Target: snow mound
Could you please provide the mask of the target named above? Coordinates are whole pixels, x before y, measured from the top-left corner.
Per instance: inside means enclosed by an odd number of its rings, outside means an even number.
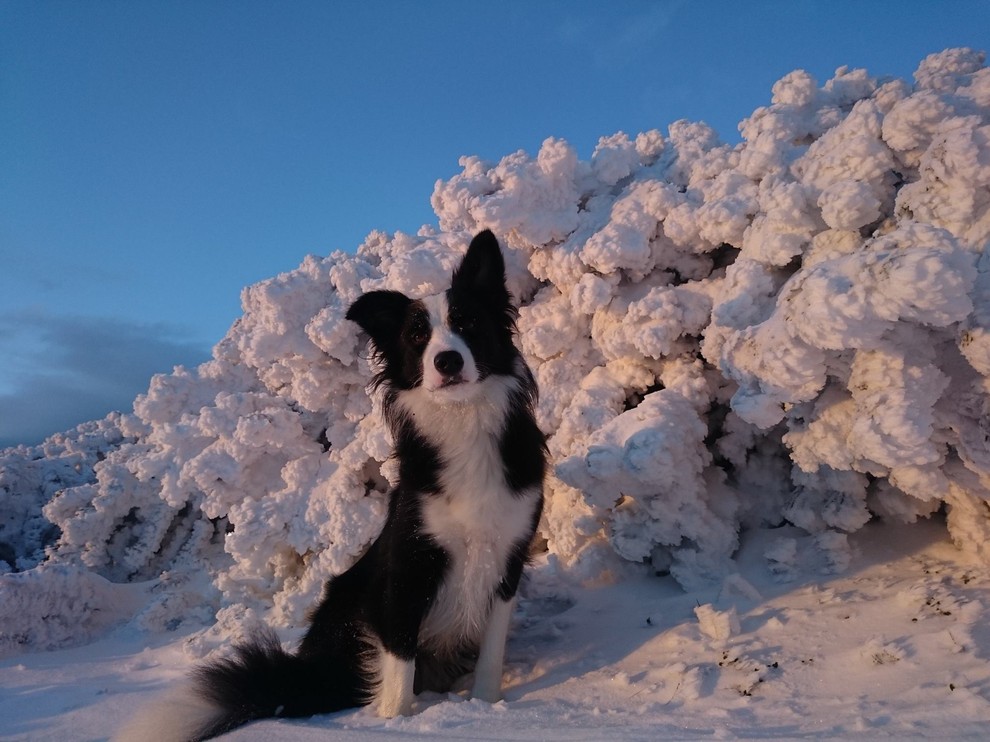
[[[587,162],[562,140],[548,139],[534,158],[518,151],[493,164],[465,156],[461,173],[436,185],[432,201],[439,222],[416,235],[372,233],[355,253],[306,258],[299,268],[243,290],[241,316],[202,367],[155,377],[129,413],[105,425],[114,435],[74,434],[37,448],[2,453],[0,565],[27,571],[0,577],[0,603],[25,581],[46,582],[59,564],[84,569],[114,582],[152,579],[167,571],[175,584],[194,584],[181,575],[207,574],[226,614],[254,615],[281,626],[300,625],[326,578],[347,568],[375,536],[384,518],[386,492],[396,473],[388,460],[390,443],[365,386],[371,375],[364,340],[342,316],[362,292],[386,287],[419,296],[442,289],[472,234],[493,228],[505,247],[510,288],[520,303],[520,344],[541,386],[539,417],[555,464],[541,533],[554,560],[579,580],[597,580],[644,561],[690,588],[730,575],[740,529],[789,523],[808,531],[830,570],[848,564],[847,539],[875,515],[908,523],[946,508],[949,532],[960,547],[990,561],[990,75],[982,53],[954,48],[923,60],[911,84],[841,67],[823,86],[800,70],[774,84],[771,102],[740,123],[742,143],[729,147],[707,125],[678,121],[662,132],[604,137]],[[794,556],[784,544],[767,555],[770,570],[785,574]],[[165,610],[160,627],[173,626],[184,614]],[[60,474],[72,460],[79,479]]]

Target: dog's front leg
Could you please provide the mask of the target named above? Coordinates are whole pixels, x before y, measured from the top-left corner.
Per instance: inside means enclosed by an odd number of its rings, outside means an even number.
[[[426,539],[412,539],[412,548],[395,549],[396,558],[390,561],[387,570],[388,575],[382,597],[382,620],[379,626],[380,649],[379,682],[374,701],[378,715],[387,718],[411,714],[414,700],[415,661],[421,624],[434,601],[446,562],[446,554]]]
[[[494,704],[501,699],[501,687],[505,647],[508,630],[516,599],[504,600],[498,597],[494,603],[482,641],[476,667],[472,694],[473,698],[479,699]]]
[[[386,621],[381,635],[382,645],[379,651],[378,686],[374,702],[379,716],[388,718],[411,714],[414,698],[415,660],[417,645],[417,636],[422,613],[406,603],[405,610],[395,611]]]
[[[415,659],[404,659],[383,649],[381,660],[381,684],[377,697],[377,714],[382,717],[390,718],[401,715],[411,715],[414,698],[413,688],[415,671]]]

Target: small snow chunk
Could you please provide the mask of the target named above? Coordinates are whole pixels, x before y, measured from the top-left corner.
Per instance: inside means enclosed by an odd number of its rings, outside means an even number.
[[[823,190],[817,202],[822,211],[822,218],[832,229],[849,230],[857,230],[877,220],[881,215],[881,204],[872,188],[864,182],[844,180],[834,183]]]
[[[719,644],[725,644],[733,636],[739,634],[741,627],[734,607],[721,611],[716,610],[710,603],[695,607],[694,611],[699,623],[699,627],[702,633]]]

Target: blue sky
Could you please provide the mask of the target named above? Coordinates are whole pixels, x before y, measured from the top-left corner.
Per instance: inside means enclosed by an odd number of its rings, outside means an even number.
[[[909,78],[923,56],[953,45],[990,49],[990,1],[870,1],[651,2],[641,1],[375,2],[170,2],[6,0],[0,4],[0,398],[0,445],[35,444],[49,434],[129,406],[154,373],[201,362],[239,314],[240,288],[297,266],[305,255],[355,248],[371,229],[412,232],[435,220],[429,202],[435,181],[458,173],[458,157],[470,153],[494,160],[521,148],[533,154],[548,135],[565,138],[587,159],[601,135],[661,128],[681,118],[707,121],[728,141],[738,141],[737,121],[769,102],[772,83],[793,69],[804,68],[824,83],[838,66],[865,67],[873,74]]]

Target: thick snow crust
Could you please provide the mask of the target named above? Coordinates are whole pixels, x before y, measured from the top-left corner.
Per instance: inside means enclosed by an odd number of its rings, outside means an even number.
[[[520,303],[520,344],[541,385],[539,416],[554,461],[541,535],[551,568],[582,582],[609,581],[641,563],[670,574],[688,590],[719,582],[732,572],[742,530],[791,524],[810,534],[798,550],[792,537],[766,549],[767,568],[784,577],[813,550],[824,569],[840,571],[849,563],[848,536],[876,516],[906,523],[946,510],[948,531],[959,548],[990,561],[990,74],[982,53],[956,48],[925,58],[911,83],[843,68],[821,86],[806,72],[794,71],[774,85],[771,102],[740,123],[742,143],[728,146],[705,124],[678,121],[668,131],[604,137],[586,162],[564,141],[549,138],[534,157],[518,151],[495,163],[462,157],[462,172],[436,185],[432,200],[439,222],[416,235],[372,233],[355,253],[306,258],[299,268],[243,290],[243,313],[204,365],[156,377],[130,413],[93,423],[37,446],[0,454],[0,653],[87,640],[128,605],[136,625],[156,632],[217,617],[212,639],[235,637],[261,620],[282,627],[301,626],[325,579],[346,569],[376,536],[385,515],[385,494],[395,474],[388,437],[366,385],[372,373],[365,341],[343,312],[362,292],[386,287],[419,296],[441,290],[473,233],[491,227],[506,248],[510,287]],[[135,608],[126,583],[153,581],[147,600]]]

